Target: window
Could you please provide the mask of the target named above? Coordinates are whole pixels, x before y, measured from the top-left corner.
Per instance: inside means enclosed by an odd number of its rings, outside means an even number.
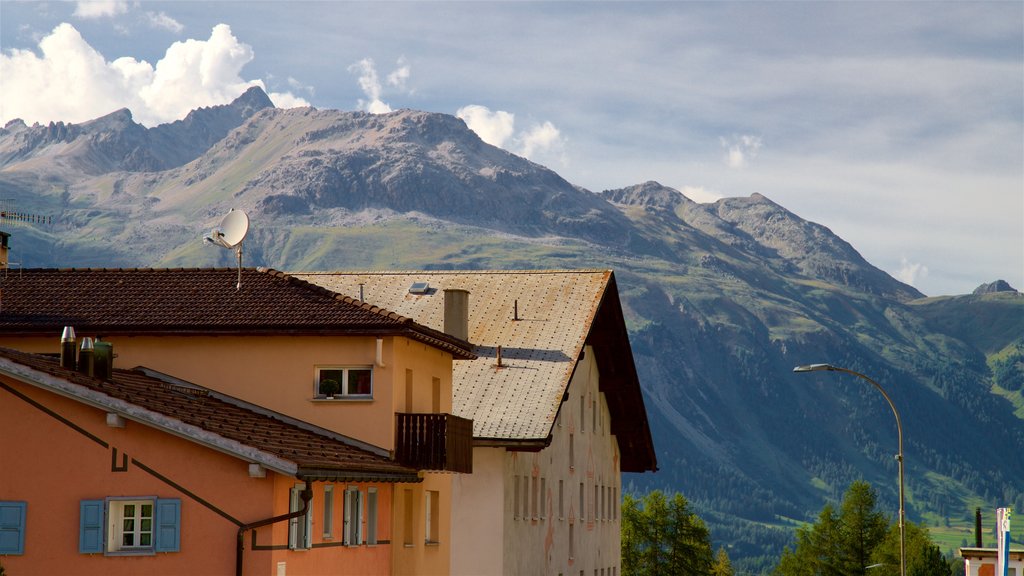
[[[513,518],[517,520],[520,516],[520,475],[514,475],[514,482],[513,505]]]
[[[356,486],[351,486],[345,490],[344,513],[344,528],[343,543],[348,546],[357,546],[363,541],[362,534],[363,494]]]
[[[524,519],[529,519],[530,487],[530,481],[529,476],[523,474],[523,480],[522,489],[523,493],[522,506],[522,510],[521,514]]]
[[[80,528],[79,549],[80,553],[104,553],[113,555],[132,554],[154,554],[158,552],[177,552],[180,548],[180,499],[138,498],[119,498],[80,501]]]
[[[315,394],[317,398],[372,398],[372,367],[326,367],[324,368],[317,368]]]
[[[306,514],[293,518],[289,519],[289,536],[288,545],[290,549],[297,550],[309,549],[311,546],[311,541],[310,534],[312,530],[311,515],[307,507]],[[295,485],[291,490],[289,512],[296,512],[302,508],[303,502],[300,496],[304,489],[305,485],[301,483]],[[312,506],[312,499],[308,504]]]
[[[564,519],[564,481],[561,479],[559,479],[558,496],[558,515],[559,519]]]
[[[531,502],[530,515],[535,521],[538,517],[538,481],[539,481],[538,477],[534,476],[531,479]]]
[[[441,379],[436,377],[432,379],[432,413],[441,413]]]
[[[377,544],[377,529],[378,499],[377,488],[371,486],[367,491],[366,518],[366,544],[371,545]]]
[[[574,469],[574,436],[571,432],[569,435],[569,463],[570,471]]]
[[[324,487],[323,532],[323,539],[333,539],[333,486],[327,483]]]
[[[584,483],[580,481],[579,488],[579,510],[578,517],[581,521],[585,519],[585,490]]]
[[[0,501],[0,555],[20,555],[24,553],[24,546],[27,502],[21,501]]]
[[[541,476],[540,483],[540,519],[546,519],[546,478]]]
[[[581,395],[580,400],[580,431],[582,434],[585,430],[585,395]]]
[[[405,369],[405,411],[408,413],[414,413],[414,400],[413,377],[413,371],[410,369]]]
[[[426,533],[426,543],[431,544],[435,544],[439,542],[439,537],[440,499],[438,491],[426,491],[426,504],[425,508],[426,516],[426,521],[425,525]]]
[[[409,548],[414,545],[414,495],[412,489],[403,489],[404,532],[403,544]]]
[[[574,524],[570,523],[569,526],[568,538],[569,550],[569,558],[573,559],[575,555],[575,545],[574,528]]]

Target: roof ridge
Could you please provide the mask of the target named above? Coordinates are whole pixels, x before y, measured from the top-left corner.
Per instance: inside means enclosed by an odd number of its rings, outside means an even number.
[[[412,319],[382,307],[370,304],[299,278],[292,274],[271,268],[259,267],[256,271],[276,277],[316,293],[330,297],[337,301],[356,306],[371,313],[377,314],[405,325],[406,324],[415,323]]]
[[[369,275],[391,276],[421,274],[455,274],[478,275],[491,274],[495,275],[508,274],[559,274],[576,273],[587,274],[612,272],[611,268],[583,268],[579,269],[533,269],[511,270],[500,269],[478,270],[460,270],[456,269],[448,270],[342,270],[326,271],[322,270],[312,271],[293,271],[289,274],[298,275],[356,275],[360,274]]]

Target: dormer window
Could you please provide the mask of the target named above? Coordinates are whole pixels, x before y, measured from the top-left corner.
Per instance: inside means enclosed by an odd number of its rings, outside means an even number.
[[[372,399],[372,366],[327,366],[317,368],[314,394],[317,399]]]

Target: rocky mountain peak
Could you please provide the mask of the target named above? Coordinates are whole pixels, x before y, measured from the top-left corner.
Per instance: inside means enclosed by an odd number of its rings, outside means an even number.
[[[679,191],[662,185],[655,181],[648,181],[640,184],[624,188],[602,191],[601,195],[607,200],[616,204],[640,206],[666,209],[671,210],[682,204],[693,203]]]
[[[1018,292],[1009,283],[1004,280],[1000,279],[993,282],[980,285],[980,286],[973,291],[973,295],[979,295],[1003,292]]]

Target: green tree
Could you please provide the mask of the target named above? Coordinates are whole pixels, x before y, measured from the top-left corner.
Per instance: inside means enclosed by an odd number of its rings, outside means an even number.
[[[939,548],[932,541],[926,528],[908,521],[905,530],[906,552],[906,576],[952,576],[953,571],[952,567]],[[872,576],[899,576],[900,540],[898,525],[893,524],[882,543],[876,549],[872,557],[874,563],[881,564],[877,572],[872,570]]]
[[[724,548],[719,548],[715,556],[714,564],[712,565],[711,576],[734,576],[734,572],[730,560],[726,551]]]
[[[703,521],[695,514],[689,511],[687,499],[677,492],[670,500],[660,490],[647,493],[640,500],[626,494],[622,507],[622,576],[650,576],[666,574],[710,575],[714,563],[713,554],[707,529]]]
[[[796,533],[796,546],[792,549],[786,548],[775,571],[776,576],[865,576],[867,566],[871,565],[872,554],[886,536],[888,523],[883,515],[875,510],[877,497],[870,484],[858,480],[850,486],[844,496],[837,514],[832,504],[826,504],[814,525],[799,527]]]

